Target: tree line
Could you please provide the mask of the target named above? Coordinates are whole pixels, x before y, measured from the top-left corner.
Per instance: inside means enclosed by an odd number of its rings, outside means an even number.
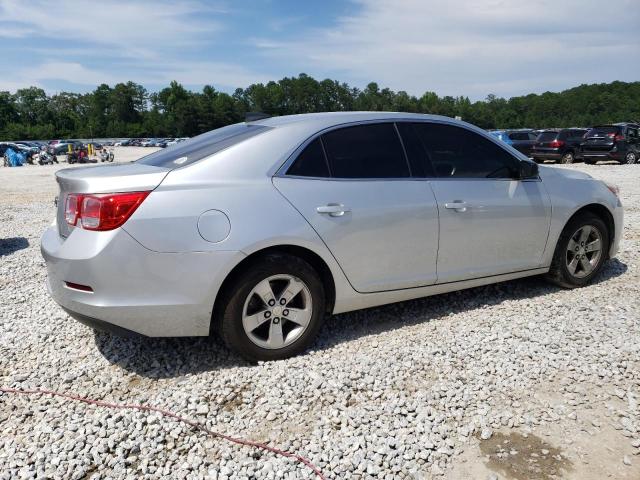
[[[181,137],[190,136],[233,123],[243,121],[246,113],[257,111],[273,115],[282,115],[313,112],[366,110],[429,113],[461,118],[483,128],[530,128],[584,126],[623,121],[640,121],[640,82],[615,82],[604,84],[583,85],[556,93],[531,94],[507,99],[488,94],[485,100],[471,102],[468,97],[439,96],[429,90],[418,98],[403,91],[396,92],[372,82],[362,90],[334,80],[327,79],[319,81],[305,74],[238,89],[232,94],[219,91],[207,84],[199,93],[191,91],[174,81],[167,87],[157,92],[150,92],[135,82],[119,83],[112,87],[102,83],[92,92],[83,94],[64,92],[48,95],[43,89],[35,87],[18,89],[15,93],[0,91],[0,140],[17,140],[62,138],[141,137]]]

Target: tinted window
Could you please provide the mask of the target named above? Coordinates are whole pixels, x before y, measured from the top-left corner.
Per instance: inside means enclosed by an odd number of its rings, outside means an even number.
[[[394,178],[409,177],[409,169],[394,124],[390,123],[381,123],[348,127],[328,132],[322,136],[332,175],[337,178]]]
[[[536,140],[538,135],[534,132],[529,132],[528,135],[528,139],[531,140]]]
[[[620,133],[620,128],[616,126],[603,126],[601,127],[595,127],[588,131],[587,137],[606,136],[613,135]]]
[[[185,141],[168,147],[141,158],[137,163],[161,167],[178,168],[195,162],[254,136],[269,129],[270,127],[242,123],[227,126],[197,136]]]
[[[558,134],[558,132],[552,131],[548,131],[540,134],[537,140],[537,141],[542,142],[549,142],[555,140]]]
[[[526,132],[516,132],[509,134],[509,138],[512,140],[528,140],[529,138],[528,133]]]
[[[436,176],[441,177],[486,178],[514,178],[517,173],[517,159],[491,141],[469,130],[454,126],[441,124],[415,123],[415,128],[418,135],[429,154]]]
[[[416,133],[413,124],[405,122],[397,122],[397,126],[400,133],[411,168],[412,177],[433,177],[433,172],[430,162],[428,158],[428,154]]]
[[[329,177],[330,175],[322,146],[318,137],[306,147],[291,166],[287,172],[288,175],[304,176],[309,177]]]

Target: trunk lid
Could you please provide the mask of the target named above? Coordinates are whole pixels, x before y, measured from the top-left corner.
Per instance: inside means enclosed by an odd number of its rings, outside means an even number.
[[[621,133],[621,129],[616,126],[607,126],[603,127],[594,127],[586,134],[584,142],[582,144],[582,150],[588,152],[605,152],[613,148],[616,143],[615,136]]]
[[[534,149],[539,150],[551,150],[555,148],[551,146],[553,142],[558,139],[558,131],[549,131],[547,132],[543,132],[539,135],[535,144],[534,145]]]
[[[66,198],[69,193],[115,193],[153,190],[158,186],[169,172],[169,168],[159,167],[135,163],[129,164],[115,164],[103,166],[96,166],[64,169],[57,172],[56,177],[60,191],[58,196],[57,213],[57,222],[59,234],[66,238],[70,233],[73,227],[66,223],[64,215]]]

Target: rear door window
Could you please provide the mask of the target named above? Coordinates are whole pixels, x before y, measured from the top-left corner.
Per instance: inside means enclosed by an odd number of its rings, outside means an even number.
[[[518,172],[518,160],[504,149],[488,139],[467,129],[451,125],[432,123],[414,123],[416,132],[427,151],[437,177],[474,178],[514,178]]]
[[[188,165],[214,154],[224,149],[242,142],[271,128],[266,126],[241,123],[227,126],[202,134],[180,143],[168,147],[141,158],[137,163],[154,166],[169,168],[176,168]]]
[[[289,175],[309,177],[330,177],[328,165],[320,139],[321,138],[317,138],[308,145],[305,148],[288,170],[287,173]]]
[[[412,123],[404,122],[399,122],[396,124],[400,133],[402,140],[411,168],[412,176],[420,178],[433,177],[434,173],[425,147],[418,136]]]
[[[393,123],[382,123],[353,126],[342,128],[325,133],[322,138],[333,178],[402,178],[410,176],[408,164],[404,154],[400,140]]]

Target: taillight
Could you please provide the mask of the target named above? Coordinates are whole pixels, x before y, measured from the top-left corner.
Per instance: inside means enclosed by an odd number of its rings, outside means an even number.
[[[554,141],[550,142],[550,147],[553,148],[558,148],[562,147],[565,143],[564,141],[560,140],[552,140]]]
[[[617,141],[621,141],[625,140],[625,136],[622,134],[618,134],[614,136],[614,140]]]
[[[131,192],[129,193],[95,194],[68,194],[65,205],[65,219],[69,225],[82,227],[87,230],[105,231],[117,228],[124,224],[144,200],[150,192]]]
[[[66,197],[65,206],[65,218],[66,222],[70,225],[75,226],[77,222],[79,211],[79,206],[78,195],[71,194]]]

